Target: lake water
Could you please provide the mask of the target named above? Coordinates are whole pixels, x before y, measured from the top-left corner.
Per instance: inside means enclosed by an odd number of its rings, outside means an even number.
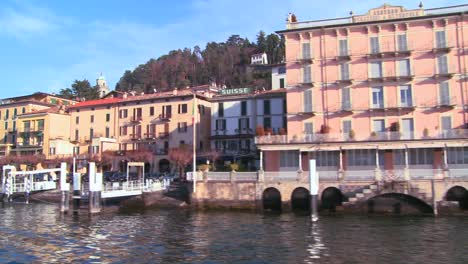
[[[292,214],[271,215],[237,212],[199,212],[184,210],[151,210],[135,213],[109,213],[91,217],[86,216],[60,215],[58,205],[44,204],[6,204],[0,211],[0,262],[23,263],[40,262],[73,263],[468,263],[468,217],[436,217],[354,216],[350,215],[330,216],[321,216],[318,223],[311,224],[309,217]]]

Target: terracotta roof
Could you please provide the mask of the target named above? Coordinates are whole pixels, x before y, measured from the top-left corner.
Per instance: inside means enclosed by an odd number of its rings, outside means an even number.
[[[119,102],[123,100],[120,98],[104,98],[106,99],[101,99],[95,100],[85,101],[77,103],[71,106],[68,107],[70,108],[77,108],[86,107],[103,105],[114,104]]]
[[[56,107],[52,107],[45,109],[43,109],[35,111],[22,114],[19,114],[18,117],[31,115],[47,113],[55,113],[60,114],[60,106],[54,106]],[[66,114],[64,111],[63,114]],[[63,109],[62,109],[63,111],[65,110]]]

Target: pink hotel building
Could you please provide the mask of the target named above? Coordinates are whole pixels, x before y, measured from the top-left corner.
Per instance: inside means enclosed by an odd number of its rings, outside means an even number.
[[[422,177],[456,177],[468,174],[467,91],[468,5],[429,9],[420,8],[412,10],[386,4],[361,15],[353,15],[349,17],[316,21],[298,22],[293,14],[288,17],[287,29],[277,32],[286,38],[287,94],[287,135],[274,135],[257,137],[256,141],[265,161],[263,167],[264,171],[308,171],[308,159],[315,157],[320,178],[371,178],[382,179],[386,177],[407,179]]]

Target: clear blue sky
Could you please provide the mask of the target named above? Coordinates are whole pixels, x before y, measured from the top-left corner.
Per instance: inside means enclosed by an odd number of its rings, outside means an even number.
[[[285,20],[288,12],[295,13],[299,20],[312,20],[347,16],[351,9],[357,14],[362,14],[373,8],[381,5],[386,1],[366,0],[338,0],[330,1],[308,0],[142,0],[135,1],[105,0],[90,1],[86,0],[72,1],[52,0],[0,0],[0,61],[1,91],[0,98],[22,95],[39,91],[53,93],[70,86],[75,79],[88,79],[93,84],[101,72],[105,75],[112,89],[125,70],[133,70],[136,66],[166,53],[170,50],[198,45],[203,48],[208,41],[223,41],[234,33],[253,40],[260,29],[268,33],[285,28]],[[464,0],[432,0],[423,2],[426,8],[464,4]],[[420,0],[387,0],[390,5],[402,5],[409,9],[417,8]]]

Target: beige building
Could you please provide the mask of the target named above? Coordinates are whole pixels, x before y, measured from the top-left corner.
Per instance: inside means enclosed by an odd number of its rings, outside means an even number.
[[[17,120],[18,115],[42,110],[59,105],[67,106],[68,105],[72,105],[74,101],[58,97],[50,94],[38,92],[30,95],[8,98],[2,99],[0,102],[0,126],[0,155],[4,156],[9,154],[11,150],[15,149],[18,136],[18,130],[19,124]]]
[[[124,94],[120,97],[108,98],[78,103],[68,109],[71,116],[71,141],[75,144],[74,153],[82,155],[99,155],[105,151],[114,151],[122,156],[123,162],[125,153],[131,151],[148,150],[153,153],[152,167],[154,171],[167,171],[171,167],[168,155],[169,149],[177,147],[182,144],[194,144],[192,134],[192,113],[195,95],[190,91],[175,91],[141,95]],[[210,105],[203,96],[197,95],[196,105],[197,139],[195,143],[198,151],[209,150],[210,120]]]
[[[37,111],[18,115],[16,121],[18,125],[17,133],[16,148],[11,150],[19,155],[36,154],[44,154],[47,159],[66,157],[71,157],[72,144],[69,142],[70,138],[70,117],[63,106],[59,106]]]

